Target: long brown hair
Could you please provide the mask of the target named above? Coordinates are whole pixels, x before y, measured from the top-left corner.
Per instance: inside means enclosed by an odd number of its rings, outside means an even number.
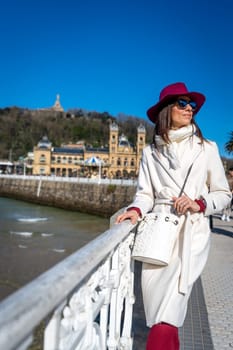
[[[174,104],[169,104],[161,110],[156,120],[155,128],[154,129],[153,142],[155,146],[156,147],[157,147],[155,139],[155,136],[158,135],[167,143],[170,143],[169,137],[168,133],[171,128],[172,124],[172,108]],[[202,145],[205,141],[207,141],[203,136],[203,135],[200,129],[195,120],[194,116],[193,115],[191,122],[192,125],[196,127],[196,131],[195,133],[200,139]]]

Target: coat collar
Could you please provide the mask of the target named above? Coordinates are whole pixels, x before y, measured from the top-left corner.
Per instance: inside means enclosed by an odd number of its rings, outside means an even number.
[[[192,163],[195,163],[196,160],[202,152],[203,150],[203,146],[201,143],[200,139],[196,136],[194,135],[188,142],[182,141],[179,145],[179,152],[180,162],[181,166],[177,169],[173,169],[170,167],[169,160],[166,156],[164,156],[162,152],[160,152],[153,147],[155,146],[152,146],[152,153],[154,153],[156,157],[161,164],[160,166],[164,167],[167,171],[168,172],[170,173],[171,177],[175,179],[175,181],[178,185],[181,188],[188,170]]]

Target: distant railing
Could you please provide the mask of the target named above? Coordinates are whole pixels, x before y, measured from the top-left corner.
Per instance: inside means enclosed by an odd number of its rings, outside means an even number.
[[[137,184],[137,179],[116,179],[100,178],[70,177],[52,176],[30,175],[4,174],[0,174],[0,180],[1,178],[20,179],[31,179],[40,181],[47,180],[45,181],[67,182],[84,183],[105,184],[125,185],[128,186],[136,186]]]
[[[35,329],[44,319],[46,323],[43,340],[43,350],[102,350],[106,349],[113,350],[119,349],[132,350],[133,339],[131,334],[132,312],[134,297],[133,287],[134,283],[134,265],[131,259],[131,247],[133,240],[133,235],[134,226],[128,221],[116,225],[64,260],[28,284],[11,295],[0,303],[0,350],[27,350],[33,340],[33,334]]]

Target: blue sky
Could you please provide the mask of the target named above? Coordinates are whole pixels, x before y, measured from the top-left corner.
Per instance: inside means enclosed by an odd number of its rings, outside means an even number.
[[[146,110],[158,100],[159,92],[164,86],[177,81],[184,81],[191,91],[199,91],[206,95],[207,101],[197,116],[197,121],[205,136],[217,142],[221,155],[233,158],[224,152],[224,146],[229,138],[229,134],[233,129],[232,117],[233,113],[233,0],[216,1],[214,5],[208,0],[193,0],[189,1],[179,0],[56,0],[8,0],[1,3],[0,40],[1,53],[0,58],[0,108],[15,106],[30,108],[40,108],[53,106],[57,94],[60,93],[61,103],[65,110],[72,108],[80,108],[92,111],[107,112],[115,116],[121,113],[146,119]]]

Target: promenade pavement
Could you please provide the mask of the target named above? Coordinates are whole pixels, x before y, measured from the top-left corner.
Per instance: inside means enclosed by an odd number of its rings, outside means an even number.
[[[213,216],[213,226],[212,230],[210,254],[205,268],[201,276],[194,285],[192,293],[189,302],[187,314],[183,327],[179,329],[180,341],[180,350],[218,350],[233,349],[233,212],[230,222],[220,220],[222,215],[217,215]],[[148,332],[148,328],[145,327],[145,321],[142,303],[140,287],[140,266],[136,265],[135,273],[136,283],[136,288],[135,292],[137,299],[134,310],[133,324],[134,342],[133,350],[144,350]]]
[[[232,213],[230,222],[222,221],[220,215],[213,217],[212,242],[209,258],[204,271],[201,277],[208,316],[213,345],[215,350],[233,349],[233,213]]]

